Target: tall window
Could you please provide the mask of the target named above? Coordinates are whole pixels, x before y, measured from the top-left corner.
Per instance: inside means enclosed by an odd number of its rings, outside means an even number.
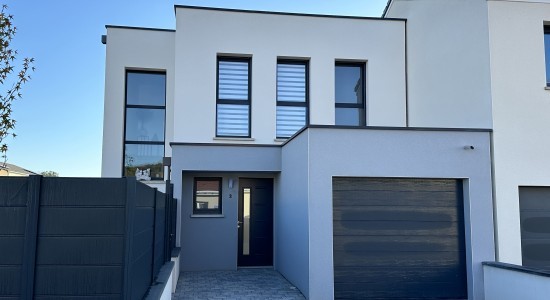
[[[127,71],[126,76],[125,138],[124,147],[124,165],[123,176],[136,176],[136,172],[141,172],[142,178],[150,178],[152,180],[163,180],[163,166],[162,161],[164,154],[165,128],[165,103],[166,77],[165,73],[157,72]]]
[[[250,137],[250,104],[251,100],[250,75],[250,58],[234,58],[218,57],[217,92],[217,113],[216,136],[221,137]]]
[[[544,35],[545,53],[546,79],[546,84],[549,88],[550,86],[550,26],[545,26],[544,29]]]
[[[277,111],[276,138],[287,138],[291,136],[308,123],[308,63],[304,61],[287,61],[279,60],[277,66]]]
[[[364,64],[360,63],[337,63],[335,67],[335,125],[361,126],[365,126],[366,122],[365,105],[365,71]]]

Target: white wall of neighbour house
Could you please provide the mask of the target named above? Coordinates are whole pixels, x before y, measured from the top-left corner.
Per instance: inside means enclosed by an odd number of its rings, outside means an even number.
[[[216,121],[216,57],[221,54],[252,57],[251,101],[252,105],[251,135],[257,143],[273,143],[276,136],[276,68],[277,58],[304,58],[310,61],[310,124],[334,124],[334,65],[336,60],[354,60],[367,62],[367,125],[392,126],[405,126],[406,104],[405,65],[405,21],[317,17],[198,9],[177,7],[175,78],[177,84],[175,92],[174,121],[174,140],[178,142],[214,142]]]
[[[494,157],[498,255],[500,261],[517,264],[521,264],[521,240],[518,186],[550,186],[550,90],[545,90],[546,85],[544,43],[544,24],[550,24],[550,1],[488,1],[491,57],[494,133]]]
[[[492,128],[488,30],[486,0],[393,0],[386,14],[387,17],[407,18],[408,119],[410,127],[480,128]]]
[[[174,88],[174,32],[170,31],[149,30],[108,27],[107,31],[104,110],[102,164],[102,177],[118,177],[122,176],[125,103],[125,70],[147,70],[166,71],[166,109],[165,156],[171,156],[171,149],[169,144],[173,136],[173,114],[169,113],[173,110]]]

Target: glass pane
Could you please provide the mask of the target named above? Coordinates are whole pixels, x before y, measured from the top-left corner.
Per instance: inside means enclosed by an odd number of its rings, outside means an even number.
[[[277,101],[306,102],[306,64],[285,64],[281,63],[277,65]]]
[[[243,190],[243,255],[249,255],[250,253],[250,197],[250,188],[246,188],[244,189]]]
[[[149,73],[143,73],[127,72],[127,93],[126,98],[127,104],[134,105],[144,105],[165,106],[165,74]]]
[[[306,107],[282,106],[277,106],[277,121],[276,136],[279,138],[287,138],[291,136],[299,130],[306,125]]]
[[[164,145],[131,144],[125,144],[125,157],[124,162],[125,168],[125,172],[124,176],[136,176],[136,171],[141,172],[145,172],[153,180],[163,180],[163,166],[162,161],[164,154]]]
[[[220,208],[220,180],[216,179],[216,180],[196,180],[195,201],[195,210],[216,210]]]
[[[224,61],[219,61],[218,70],[218,98],[226,100],[248,100],[248,62]]]
[[[164,141],[164,126],[165,110],[163,109],[128,108],[127,107],[126,116],[126,141]]]
[[[338,66],[337,64],[335,75],[335,95],[336,103],[353,103],[358,104],[363,103],[363,91],[362,66]]]
[[[249,105],[243,105],[218,104],[217,107],[217,136],[240,136],[247,137],[249,134]]]
[[[550,86],[550,33],[548,33],[544,35],[545,46],[545,50],[546,68],[546,76],[547,86]]]
[[[356,108],[340,108],[336,107],[336,117],[335,121],[336,125],[361,126],[364,126],[364,109]]]

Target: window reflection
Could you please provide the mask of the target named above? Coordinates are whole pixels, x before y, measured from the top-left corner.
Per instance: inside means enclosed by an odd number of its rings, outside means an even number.
[[[165,113],[164,109],[152,109],[132,108],[128,108],[126,116],[126,140],[131,141],[164,141],[164,137]]]
[[[193,212],[195,214],[221,214],[221,178],[195,178]]]

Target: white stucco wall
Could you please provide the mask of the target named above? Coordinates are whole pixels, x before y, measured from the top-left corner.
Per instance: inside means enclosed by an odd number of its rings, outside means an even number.
[[[547,300],[550,294],[550,277],[539,275],[533,273],[519,272],[521,271],[500,268],[485,265],[483,267],[485,291],[485,300],[515,300],[519,299],[540,300]]]
[[[491,100],[487,14],[487,4],[485,0],[393,0],[386,17],[407,18],[408,112],[409,126],[414,127],[477,128],[491,128]]]
[[[337,60],[354,60],[367,62],[367,125],[394,126],[404,126],[406,113],[405,58],[405,21],[393,20],[337,18],[195,9],[178,7],[175,12],[177,20],[175,54],[176,82],[174,114],[175,126],[174,140],[178,142],[214,142],[216,119],[216,59],[219,54],[252,56],[251,134],[256,143],[273,143],[276,135],[276,68],[277,58],[304,58],[310,61],[310,124],[334,124],[334,65]]]
[[[545,90],[546,83],[543,27],[546,22],[550,22],[550,1],[488,1],[491,55],[492,92],[493,98],[495,191],[497,224],[498,256],[500,261],[517,264],[521,264],[521,242],[518,186],[550,186],[550,90]]]
[[[174,31],[165,31],[107,27],[107,34],[105,77],[105,90],[103,136],[102,165],[102,177],[122,177],[124,124],[125,90],[125,70],[143,70],[166,71],[166,107],[165,156],[171,156],[171,149],[169,144],[173,136],[173,114],[169,113],[173,110],[174,100]]]

